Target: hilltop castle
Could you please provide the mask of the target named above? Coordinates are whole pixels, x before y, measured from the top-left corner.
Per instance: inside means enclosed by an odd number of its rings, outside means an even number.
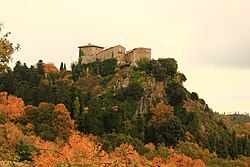
[[[104,61],[104,60],[113,58],[117,59],[119,65],[120,64],[134,64],[138,61],[142,59],[146,59],[150,60],[151,58],[151,49],[149,48],[145,48],[139,47],[141,48],[135,48],[131,50],[127,51],[126,52],[126,48],[120,45],[118,45],[111,47],[107,49],[104,49],[104,47],[103,47],[90,44],[83,46],[79,46],[79,58],[81,58],[83,64],[84,63],[85,64],[97,61]]]

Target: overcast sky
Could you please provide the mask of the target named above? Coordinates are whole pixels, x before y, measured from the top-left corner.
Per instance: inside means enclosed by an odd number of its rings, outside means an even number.
[[[21,44],[22,50],[14,55],[14,63],[18,60],[25,62],[29,65],[34,64],[40,59],[46,62],[54,62],[58,67],[61,61],[66,62],[69,68],[71,62],[76,61],[78,57],[78,51],[77,46],[90,43],[107,47],[120,44],[129,49],[136,47],[148,47],[152,48],[152,56],[154,59],[172,57],[178,60],[179,70],[185,74],[187,78],[185,85],[189,91],[196,91],[216,112],[225,113],[238,111],[241,113],[250,113],[250,0],[128,0],[124,1],[120,0],[0,0],[0,21],[4,22],[5,29],[12,32],[12,40]]]

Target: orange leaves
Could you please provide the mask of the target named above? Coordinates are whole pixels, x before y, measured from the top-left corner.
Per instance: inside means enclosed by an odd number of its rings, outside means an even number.
[[[15,146],[21,142],[21,141],[27,144],[30,144],[34,142],[35,140],[35,136],[25,136],[23,133],[14,123],[9,122],[4,125],[1,125],[0,123],[0,156],[2,159],[9,160],[9,159],[13,160],[16,155],[15,150]]]
[[[78,132],[73,132],[70,137],[68,142],[63,144],[49,142],[45,142],[41,140],[37,140],[36,147],[41,151],[41,155],[37,155],[35,158],[35,165],[39,167],[48,166],[68,165],[68,166],[72,165],[97,166],[125,166],[129,165],[134,166],[145,166],[150,163],[145,158],[141,156],[134,150],[132,146],[125,144],[123,144],[112,153],[110,155],[103,151],[100,145],[92,140],[88,137],[84,135],[80,135]]]
[[[54,107],[54,111],[53,112],[57,115],[56,119],[59,119],[56,121],[60,121],[60,119],[67,120],[64,122],[67,122],[69,127],[72,129],[74,124],[74,123],[70,116],[69,112],[65,106],[64,104],[58,104]]]
[[[165,167],[166,166],[164,160],[163,159],[159,157],[155,157],[152,161],[152,165],[155,167],[161,166],[159,167]]]
[[[193,159],[184,155],[177,154],[173,154],[175,155],[172,155],[166,163],[170,167],[176,166],[181,167],[206,167],[206,166],[202,160],[198,159],[193,160]]]
[[[54,116],[53,123],[52,121],[53,127],[55,127],[58,131],[60,136],[62,136],[62,138],[67,138],[68,135],[73,128],[74,126],[74,122],[71,118],[69,114],[69,112],[65,106],[66,105],[61,104],[57,104],[54,108],[53,114]]]
[[[45,73],[58,73],[59,71],[56,66],[52,63],[47,63],[49,64],[44,64],[44,67]]]
[[[152,110],[153,110],[153,112],[157,117],[162,118],[166,113],[170,115],[171,117],[173,114],[174,109],[171,105],[167,105],[162,103],[158,103]]]
[[[112,153],[109,154],[102,150],[101,146],[86,135],[82,135],[77,132],[72,132],[67,143],[62,143],[59,141],[55,142],[55,143],[47,141],[45,142],[40,139],[37,139],[36,144],[36,148],[39,149],[41,154],[36,156],[34,159],[35,161],[35,166],[41,167],[65,165],[63,166],[136,166],[141,167],[148,166],[152,166],[159,167],[157,166],[166,167],[182,166],[184,167],[188,166],[193,167],[203,167],[206,165],[200,160],[194,160],[184,155],[180,155],[175,153],[171,154],[171,157],[167,160],[156,157],[151,161],[148,160],[137,152],[136,152],[132,146],[127,144],[123,144],[119,147]],[[152,144],[148,144],[149,147],[152,147]]]
[[[141,167],[149,165],[149,161],[145,160],[147,159],[143,157],[138,154],[131,145],[123,144],[113,152],[110,156],[112,161],[112,165],[115,166],[136,166]]]
[[[68,142],[63,144],[48,142],[44,142],[40,140],[37,140],[36,145],[37,148],[41,150],[41,155],[38,155],[35,159],[35,165],[40,167],[47,166],[57,166],[61,164],[68,165],[78,165],[95,166],[99,166],[104,163],[109,159],[107,153],[106,153],[100,149],[102,148],[99,146],[88,137],[80,134],[76,132],[72,132]]]
[[[16,119],[22,116],[24,112],[24,103],[21,98],[18,98],[14,96],[10,95],[8,97],[7,92],[3,92],[1,93],[0,94],[0,113],[2,113],[5,117],[6,118],[11,121]]]
[[[37,139],[35,147],[36,146],[38,150],[40,150],[41,155],[39,157],[37,156],[34,157],[35,162],[35,166],[52,166],[56,166],[56,164],[59,164],[65,161],[63,158],[65,158],[64,157],[57,153],[58,148],[59,149],[57,145],[53,143],[48,141],[45,142],[38,140]],[[40,143],[41,142],[43,143]]]
[[[1,137],[0,138],[0,145],[5,145],[3,144],[7,145],[9,144],[14,145],[18,143],[19,139],[23,137],[23,135],[22,131],[18,129],[18,128],[15,124],[11,123],[6,123],[5,125],[1,125],[0,130]]]
[[[156,97],[161,99],[164,98],[165,92],[164,87],[164,83],[162,82],[158,82],[160,83],[155,83],[155,87],[153,84],[154,89],[153,87],[155,96]]]

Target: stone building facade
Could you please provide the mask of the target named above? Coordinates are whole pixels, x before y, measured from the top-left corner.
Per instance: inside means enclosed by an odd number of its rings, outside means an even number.
[[[141,48],[135,48],[131,50],[127,51],[126,52],[126,48],[120,45],[118,45],[105,49],[103,47],[90,44],[83,46],[79,46],[79,56],[84,64],[85,64],[97,61],[104,61],[104,60],[113,58],[117,59],[119,65],[120,64],[136,64],[136,62],[143,59],[147,59],[150,60],[151,58],[151,49],[149,48],[145,48],[139,47]]]

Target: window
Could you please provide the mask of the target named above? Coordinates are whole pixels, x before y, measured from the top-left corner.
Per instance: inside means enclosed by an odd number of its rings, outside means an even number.
[[[122,48],[118,48],[118,53],[122,53]]]

